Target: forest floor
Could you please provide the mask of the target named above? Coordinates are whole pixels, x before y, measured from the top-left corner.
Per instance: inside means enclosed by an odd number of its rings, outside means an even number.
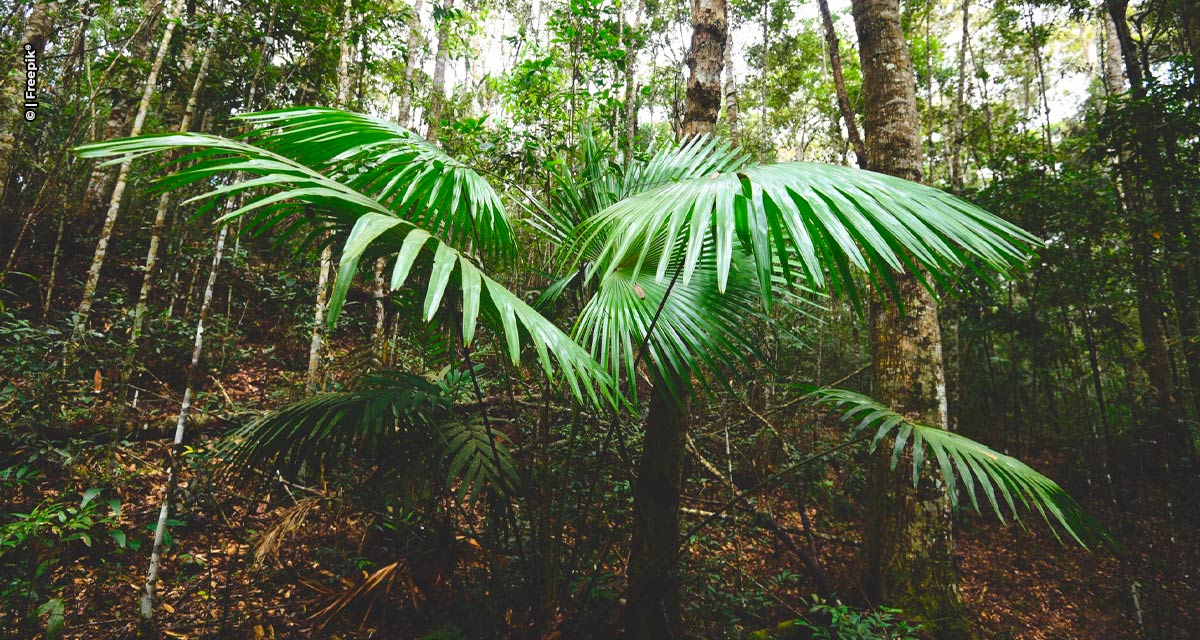
[[[264,345],[281,343],[277,334],[248,334],[250,360],[207,381],[207,402],[190,423],[189,449],[159,582],[155,636],[169,638],[419,637],[461,613],[464,601],[438,578],[437,569],[401,566],[382,576],[387,564],[367,562],[372,539],[369,519],[344,504],[338,483],[309,482],[310,487],[278,482],[266,493],[197,475],[192,452],[207,448],[247,410],[278,403],[269,390],[296,386],[296,377]],[[1058,539],[1037,516],[1026,516],[1025,527],[964,511],[957,534],[963,598],[981,640],[1051,640],[1127,638],[1200,638],[1200,581],[1197,577],[1200,513],[1192,499],[1169,511],[1167,487],[1160,481],[1131,473],[1123,491],[1124,515],[1116,518],[1106,487],[1087,481],[1065,451],[1043,450],[1025,458],[1033,466],[1055,478],[1122,539],[1130,550],[1123,562],[1105,547],[1089,551]],[[51,585],[65,604],[63,638],[130,638],[138,636],[137,603],[144,584],[152,530],[163,495],[182,374],[156,380],[142,397],[137,420],[151,430],[122,436],[120,444],[63,443],[112,431],[102,417],[113,414],[104,374],[78,391],[92,406],[54,442],[24,440],[21,449],[7,452],[7,460],[42,460],[43,475],[0,485],[4,511],[27,513],[48,501],[73,505],[89,487],[105,487],[95,502],[120,501],[120,514],[94,529],[88,541],[35,545],[25,564],[37,585]],[[807,613],[804,599],[815,590],[804,568],[761,528],[742,522],[692,544],[683,558],[689,627],[703,638],[738,638]],[[861,510],[815,495],[807,508],[815,536],[812,548],[838,593],[851,602],[860,601],[855,572]],[[699,482],[706,470],[691,464],[684,527],[727,497],[721,484]],[[804,531],[791,490],[779,487],[761,496],[755,506],[791,532]],[[528,611],[493,612],[506,628],[497,638],[564,638],[550,614],[549,632],[533,632]],[[18,623],[50,592],[43,588],[24,611],[0,612],[0,637],[32,637],[30,628]],[[460,538],[457,572],[478,572],[479,541]],[[743,617],[737,624],[708,618],[708,613],[727,604]],[[618,592],[624,563],[614,557],[604,579]],[[125,531],[120,543],[104,527]],[[363,587],[375,577],[382,586],[374,591]],[[832,469],[830,483],[842,481]]]
[[[191,475],[181,484],[183,525],[171,528],[172,543],[164,559],[158,596],[158,633],[163,638],[241,637],[252,638],[331,637],[347,638],[404,637],[413,629],[392,611],[381,616],[373,599],[355,603],[333,616],[318,613],[336,603],[340,585],[362,584],[330,569],[328,549],[361,547],[367,537],[366,522],[352,512],[328,508],[331,487],[298,487],[257,500],[231,486],[215,487]],[[958,539],[963,597],[981,639],[1195,638],[1200,625],[1200,590],[1195,579],[1196,525],[1171,524],[1148,509],[1132,522],[1136,538],[1147,545],[1137,553],[1142,563],[1139,595],[1146,636],[1140,633],[1132,601],[1130,568],[1104,548],[1091,552],[1057,541],[1042,523],[1030,519],[1028,529],[972,515],[964,516]],[[112,541],[95,540],[91,548],[75,543],[55,563],[51,582],[65,586],[66,638],[129,638],[137,636],[136,604],[143,585],[149,545],[117,553]],[[166,477],[167,447],[162,440],[84,450],[72,464],[81,478],[47,477],[2,500],[8,504],[28,504],[61,491],[62,486],[96,484],[103,473],[122,480],[110,485],[123,506],[119,522],[145,528],[155,521]],[[753,527],[735,527],[736,538],[725,541],[720,575],[705,575],[713,588],[731,590],[758,584],[774,602],[775,623],[805,613],[800,598],[813,590],[807,580],[772,588],[768,578],[785,570],[803,573],[793,558]],[[826,517],[824,504],[810,507],[819,557],[840,589],[852,591],[857,519]],[[263,531],[315,495],[318,505],[305,513],[306,523],[275,544],[260,561],[255,559]],[[396,592],[383,597],[393,606],[424,620],[438,604],[411,583],[393,585]],[[773,511],[784,526],[797,531],[803,526],[797,514],[785,512],[790,502],[782,492],[765,496],[759,508]],[[223,384],[229,395],[256,392],[248,377]],[[739,637],[694,620],[703,637]],[[1138,487],[1142,505],[1160,503],[1154,487]],[[714,565],[708,550],[694,549],[687,562]],[[514,623],[509,638],[540,637]]]

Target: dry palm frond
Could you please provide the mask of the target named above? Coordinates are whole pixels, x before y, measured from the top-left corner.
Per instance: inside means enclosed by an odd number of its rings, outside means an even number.
[[[360,624],[364,625],[380,595],[390,593],[396,580],[401,578],[407,587],[414,606],[417,607],[417,591],[406,561],[400,560],[384,566],[370,574],[363,570],[362,580],[341,579],[341,588],[331,588],[308,580],[301,583],[321,593],[311,602],[320,608],[306,619],[318,623],[317,630],[322,629],[345,609],[355,603],[370,599]]]
[[[285,509],[271,526],[258,535],[254,547],[254,560],[256,565],[260,565],[269,557],[278,558],[278,552],[288,537],[301,528],[313,511],[317,509],[323,500],[322,496],[309,496],[298,501],[292,506]]]

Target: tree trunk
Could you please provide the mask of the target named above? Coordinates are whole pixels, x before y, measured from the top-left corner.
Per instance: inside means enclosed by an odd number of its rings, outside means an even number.
[[[454,0],[447,0],[445,7],[447,13],[442,16],[438,28],[438,46],[436,54],[432,89],[429,109],[426,115],[427,132],[425,137],[431,141],[436,141],[440,135],[440,127],[442,116],[445,96],[446,72],[449,56],[450,23],[452,19],[450,11],[453,7]]]
[[[856,155],[857,163],[860,168],[867,169],[867,152],[858,128],[853,110],[850,104],[846,88],[841,60],[839,43],[827,0],[818,0],[829,58],[831,71],[834,83],[839,112],[847,128],[847,136]]]
[[[625,611],[626,637],[632,640],[669,640],[683,637],[677,570],[680,529],[679,512],[682,478],[682,469],[687,431],[687,402],[682,378],[677,378],[672,381],[680,396],[673,395],[666,380],[656,380],[651,393],[649,412],[646,420],[644,448],[633,489],[633,525],[628,570],[627,606]]]
[[[1188,47],[1192,58],[1194,74],[1197,83],[1200,83],[1200,0],[1181,0],[1183,16],[1183,21]]]
[[[131,369],[134,360],[138,342],[144,326],[144,320],[158,256],[158,251],[169,202],[169,194],[165,192],[160,196],[152,228],[149,246],[143,268],[143,280],[136,303],[124,368],[126,379],[132,374]],[[196,110],[198,100],[209,70],[212,54],[213,37],[211,33],[203,54],[192,89],[178,128],[180,134],[188,131]]]
[[[1162,237],[1161,224],[1179,216],[1154,126],[1159,118],[1147,102],[1144,72],[1127,21],[1128,0],[1107,0],[1106,5],[1114,27],[1132,94],[1135,100],[1134,154],[1118,153],[1118,173],[1125,184],[1126,192],[1130,191],[1129,160],[1136,159],[1143,165],[1142,181],[1149,190],[1151,206],[1140,206],[1128,201],[1129,193],[1125,194],[1124,217],[1129,228],[1134,257],[1134,278],[1137,291],[1139,322],[1144,349],[1143,364],[1154,391],[1153,407],[1146,433],[1154,443],[1166,472],[1174,461],[1191,463],[1193,455],[1191,439],[1186,425],[1180,419],[1182,405],[1174,384],[1165,323],[1166,309],[1162,301],[1159,267],[1155,260],[1154,237]],[[1175,290],[1176,299],[1187,298],[1193,292]],[[1181,305],[1184,313],[1191,311],[1186,305]]]
[[[692,0],[692,14],[693,31],[687,63],[690,73],[687,85],[682,134],[685,138],[696,135],[711,135],[721,107],[721,85],[724,50],[727,44],[728,29],[726,0]]]
[[[739,116],[739,108],[737,86],[732,57],[733,43],[727,40],[724,50],[724,72],[725,76],[724,95],[725,119],[728,127],[730,143],[736,148],[740,146]]]
[[[1121,47],[1112,17],[1109,13],[1105,12],[1103,16],[1104,28],[1104,70],[1103,77],[1106,90],[1110,96],[1119,95],[1125,91],[1125,77],[1121,57]]]
[[[314,318],[310,344],[308,366],[306,376],[306,388],[311,393],[322,390],[324,369],[322,362],[326,330],[326,314],[329,292],[329,282],[332,269],[332,244],[326,242],[321,253],[316,298],[314,304]],[[337,90],[334,107],[340,109],[346,108],[349,97],[351,83],[349,69],[351,53],[350,46],[353,10],[353,0],[345,0],[341,32],[341,42],[339,60],[337,71]]]
[[[623,139],[624,163],[627,168],[631,162],[633,157],[633,150],[637,127],[637,112],[638,100],[636,84],[637,50],[632,43],[632,34],[626,37],[625,77],[624,132]],[[639,0],[633,21],[628,29],[632,32],[638,28],[644,9],[646,0]]]
[[[182,445],[185,433],[185,427],[194,394],[199,382],[200,364],[203,353],[204,322],[210,306],[221,260],[228,227],[222,224],[217,237],[212,264],[198,315],[191,362],[184,394],[177,420],[173,452],[169,462],[167,482],[156,526],[147,576],[140,602],[140,613],[143,620],[148,621],[154,617],[153,604],[163,541],[173,492],[177,486],[177,476],[179,457],[183,454]]]
[[[116,181],[85,284],[80,304],[77,311],[68,345],[70,349],[86,330],[90,313],[107,250],[121,206],[132,162],[127,160],[120,164]],[[176,0],[171,8],[157,52],[144,86],[142,96],[129,135],[133,137],[141,134],[142,130],[157,83],[158,76],[163,66],[178,19],[185,4],[184,0]]]
[[[411,102],[415,70],[420,66],[421,54],[421,34],[422,24],[420,14],[423,7],[424,0],[414,0],[408,34],[405,63],[404,78],[400,88],[398,123],[402,126],[411,128]]]
[[[957,54],[958,80],[955,97],[954,129],[950,153],[950,182],[952,190],[957,194],[961,194],[966,183],[963,157],[963,147],[966,141],[964,125],[966,101],[965,91],[968,80],[966,69],[967,48],[970,36],[970,0],[963,0],[961,11],[962,17],[961,37]]]
[[[871,597],[904,610],[906,616],[923,623],[936,639],[973,638],[961,599],[955,563],[951,505],[942,483],[926,474],[917,488],[912,486],[904,464],[890,470],[890,452],[881,448],[871,465],[866,529],[862,548],[865,571],[864,583]],[[859,42],[865,104],[865,127],[869,168],[916,182],[921,178],[920,146],[915,77],[901,25],[898,0],[854,0],[852,6]],[[871,303],[874,395],[880,401],[907,416],[933,426],[947,427],[946,400],[937,309],[931,295],[911,273],[896,278],[904,313],[895,305]]]
[[[28,118],[25,100],[30,65],[37,67],[34,74],[44,74],[42,55],[45,48],[46,40],[53,28],[53,19],[58,7],[56,2],[37,2],[32,8],[16,50],[4,64],[9,66],[4,78],[0,82],[0,209],[3,208],[16,143],[14,125],[19,120],[24,123]],[[37,91],[45,90],[39,77]]]

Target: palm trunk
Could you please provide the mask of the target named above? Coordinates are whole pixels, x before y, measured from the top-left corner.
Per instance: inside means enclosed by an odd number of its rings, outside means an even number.
[[[903,609],[907,616],[923,623],[936,639],[973,638],[958,587],[950,502],[942,483],[927,477],[914,489],[902,464],[890,470],[890,455],[881,450],[872,462],[868,493],[867,521],[862,550],[865,572],[864,583],[872,598]],[[865,129],[869,168],[916,182],[921,178],[920,140],[915,77],[901,25],[898,0],[853,0],[853,13],[859,40],[865,102]],[[872,302],[873,394],[880,401],[901,413],[933,426],[947,427],[946,397],[937,309],[933,298],[912,273],[895,278],[905,314],[896,306]]]
[[[108,247],[120,209],[132,162],[127,160],[119,165],[116,181],[88,274],[80,304],[77,311],[68,345],[69,350],[85,331]],[[133,137],[141,134],[142,130],[157,83],[158,76],[163,66],[178,19],[185,4],[184,0],[174,0],[158,49],[145,83],[141,99],[129,135]]]
[[[170,459],[167,482],[156,526],[147,577],[140,602],[140,613],[143,621],[153,620],[153,602],[158,575],[162,546],[173,493],[177,485],[178,461],[183,452],[182,445],[185,434],[185,427],[195,390],[199,383],[200,363],[203,353],[204,322],[210,307],[228,228],[222,224],[217,237],[213,258],[198,316],[190,368],[188,374],[187,383],[177,419],[173,453]]]
[[[166,217],[170,194],[164,192],[160,196],[152,229],[149,246],[143,268],[143,280],[134,312],[133,321],[124,366],[126,380],[131,376],[131,368],[143,327],[158,256],[158,250]],[[192,89],[178,128],[180,134],[188,131],[196,110],[197,102],[209,70],[212,54],[212,34],[204,51]]]
[[[818,0],[829,58],[832,77],[837,97],[838,109],[847,128],[847,136],[856,155],[858,167],[866,169],[867,165],[867,154],[846,89],[840,53],[840,46],[827,0]]]
[[[680,530],[679,510],[682,480],[682,469],[687,431],[687,402],[683,379],[677,377],[672,382],[679,395],[673,394],[666,380],[656,380],[650,398],[649,413],[646,420],[644,448],[633,489],[633,525],[628,570],[627,606],[625,612],[625,637],[631,640],[669,640],[682,637],[681,607],[677,571]]]
[[[306,388],[310,393],[321,390],[324,386],[323,382],[324,372],[323,360],[326,334],[326,314],[329,292],[329,282],[332,269],[332,244],[326,242],[321,253],[316,298],[314,304],[314,318],[311,336],[306,381]],[[345,0],[342,27],[341,45],[337,73],[337,93],[334,107],[341,109],[346,107],[349,97],[351,83],[349,69],[351,53],[350,48],[350,33],[352,26],[353,0]]]
[[[727,44],[728,30],[726,0],[693,0],[691,14],[693,31],[687,63],[690,73],[687,85],[682,133],[684,137],[712,134],[721,106],[721,84],[724,50]]]

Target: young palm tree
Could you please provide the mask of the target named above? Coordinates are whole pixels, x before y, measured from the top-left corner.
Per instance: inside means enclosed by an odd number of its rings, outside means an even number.
[[[701,138],[622,168],[593,161],[581,181],[562,180],[551,205],[537,209],[531,222],[559,246],[560,273],[572,274],[550,288],[548,298],[573,283],[595,289],[579,316],[572,338],[483,271],[482,264],[511,259],[518,252],[512,224],[495,190],[482,176],[401,127],[379,119],[327,109],[301,108],[240,116],[253,130],[241,141],[200,134],[146,136],[81,147],[80,154],[116,162],[175,149],[193,149],[162,182],[164,190],[239,172],[248,176],[193,199],[211,206],[219,198],[242,192],[248,203],[219,221],[249,216],[255,229],[281,228],[343,243],[329,318],[334,323],[360,262],[386,256],[392,263],[391,289],[422,281],[424,319],[432,320],[446,298],[456,299],[446,310],[459,316],[463,346],[472,345],[480,319],[494,332],[515,365],[528,345],[548,377],[567,386],[580,402],[624,408],[621,378],[631,396],[642,357],[654,386],[635,490],[635,525],[630,567],[628,636],[638,638],[679,636],[678,587],[672,576],[680,542],[678,507],[686,424],[685,402],[693,382],[753,356],[753,341],[744,324],[748,312],[772,304],[781,289],[805,286],[861,299],[852,270],[867,270],[879,291],[895,290],[895,272],[910,271],[944,286],[964,265],[981,273],[1005,273],[1021,264],[1037,240],[1014,226],[941,191],[888,176],[842,167],[801,163],[751,166],[724,146]],[[859,428],[876,427],[872,448],[892,437],[896,454],[911,449],[918,474],[928,448],[949,485],[956,473],[974,503],[977,484],[998,514],[1002,497],[1016,515],[1018,503],[1061,525],[1080,542],[1091,525],[1061,488],[1022,464],[964,438],[919,425],[853,394],[823,397],[865,413]],[[288,409],[243,431],[250,441],[269,448],[269,456],[241,458],[269,464],[288,448],[330,452],[313,438],[325,437],[348,449],[378,440],[381,425],[410,424],[371,393],[310,401],[308,408]]]

